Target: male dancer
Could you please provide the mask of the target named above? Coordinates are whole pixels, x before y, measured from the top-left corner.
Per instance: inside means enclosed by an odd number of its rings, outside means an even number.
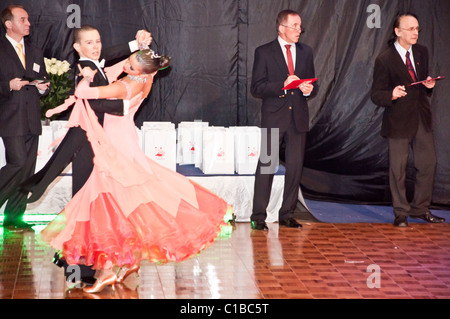
[[[32,192],[27,202],[33,202],[39,199],[52,181],[72,162],[72,195],[76,194],[78,190],[82,187],[92,171],[93,165],[93,154],[92,149],[84,131],[78,127],[74,127],[69,129],[67,133],[54,153],[43,169],[22,184],[22,189],[26,192]],[[88,25],[86,25],[74,31],[74,48],[80,56],[79,63],[81,67],[89,66],[93,70],[99,70],[91,83],[93,87],[98,86],[109,85],[108,81],[103,71],[103,63],[98,62],[102,59],[108,61],[129,56],[132,52],[137,51],[140,45],[151,43],[151,34],[145,31],[141,31],[136,34],[137,40],[129,42],[128,44],[120,45],[107,49],[102,54],[102,46],[100,34],[97,29]],[[122,115],[127,113],[128,109],[129,101],[117,100],[90,100],[89,104],[95,112],[101,125],[103,122],[104,113],[116,115]],[[76,83],[81,79],[76,77]]]
[[[74,196],[84,184],[92,172],[93,166],[93,150],[86,136],[86,132],[79,127],[72,127],[68,131],[58,147],[43,169],[37,173],[24,183],[22,187],[25,192],[32,192],[32,196],[27,201],[33,202],[40,198],[51,182],[72,162],[72,192]],[[74,30],[74,48],[80,56],[79,64],[82,68],[88,66],[92,69],[98,71],[89,86],[102,86],[110,84],[103,71],[103,65],[98,61],[102,58],[110,61],[129,56],[133,52],[138,50],[140,46],[150,45],[152,39],[149,32],[140,29],[136,35],[136,40],[132,41],[127,44],[121,45],[102,51],[101,37],[97,29],[88,25]],[[130,101],[118,100],[89,100],[89,104],[96,114],[100,124],[103,124],[104,113],[119,115],[127,114]],[[81,272],[81,281],[89,284],[94,282],[95,271],[85,265],[79,265]],[[59,266],[64,266],[66,276],[72,274],[67,269],[67,263],[56,254],[53,262]],[[76,77],[75,86],[82,78]]]

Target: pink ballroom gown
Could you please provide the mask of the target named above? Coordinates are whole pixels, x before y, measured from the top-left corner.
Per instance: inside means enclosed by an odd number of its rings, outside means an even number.
[[[145,156],[140,147],[133,117],[144,97],[131,106],[129,114],[124,116],[105,115],[103,128],[99,123],[96,116],[85,99],[70,97],[65,104],[54,110],[52,114],[62,111],[75,101],[75,105],[68,123],[68,127],[79,126],[85,130],[94,151],[94,169],[84,186],[70,201],[65,208],[41,233],[42,239],[50,243],[69,264],[83,264],[91,266],[95,269],[108,269],[114,266],[134,265],[143,260],[161,263],[182,261],[199,252],[213,243],[224,225],[224,218],[232,213],[232,207],[221,198],[180,174],[162,166]],[[123,62],[108,71],[108,77],[121,73]]]

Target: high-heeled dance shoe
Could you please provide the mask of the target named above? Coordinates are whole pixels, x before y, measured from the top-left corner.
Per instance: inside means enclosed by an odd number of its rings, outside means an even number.
[[[83,292],[88,293],[97,293],[101,292],[104,288],[108,286],[112,286],[113,290],[115,290],[115,284],[117,281],[117,276],[115,273],[111,273],[113,274],[108,275],[103,278],[99,279],[96,280],[95,284],[90,287],[87,287],[83,288]]]
[[[137,277],[139,275],[137,274],[140,268],[140,266],[136,264],[137,265],[134,265],[130,268],[124,267],[120,268],[120,269],[117,276],[117,283],[122,283],[127,277],[133,273],[136,273]]]

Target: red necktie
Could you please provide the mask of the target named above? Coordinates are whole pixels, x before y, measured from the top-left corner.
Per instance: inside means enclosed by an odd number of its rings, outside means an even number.
[[[413,80],[413,82],[417,82],[417,78],[412,64],[410,58],[410,53],[411,52],[407,51],[406,56],[406,64],[408,68],[409,74],[410,72],[411,77]]]
[[[287,59],[288,63],[289,75],[294,75],[294,67],[292,55],[290,50],[290,46],[292,45],[285,45],[285,46],[287,50]]]

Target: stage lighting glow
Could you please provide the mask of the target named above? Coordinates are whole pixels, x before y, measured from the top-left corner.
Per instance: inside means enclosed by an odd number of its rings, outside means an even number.
[[[47,223],[54,219],[56,216],[56,214],[27,214],[23,216],[23,221],[27,222],[28,223]],[[3,224],[4,215],[2,213],[0,216],[0,223]]]

